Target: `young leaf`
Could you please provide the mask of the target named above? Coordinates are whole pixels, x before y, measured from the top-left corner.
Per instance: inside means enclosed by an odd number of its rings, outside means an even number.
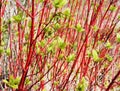
[[[83,32],[84,30],[79,23],[78,23],[76,27],[76,30],[79,32]]]
[[[98,30],[98,26],[94,25],[93,28],[94,31],[96,32]]]
[[[75,54],[71,54],[67,57],[67,61],[68,63],[71,62],[75,59]]]
[[[10,85],[8,86],[14,89],[17,89],[18,87],[18,85]]]
[[[40,46],[43,47],[45,46],[46,42],[46,40],[42,40],[40,43]]]
[[[70,9],[68,8],[66,9],[65,9],[63,13],[65,16],[65,17],[69,17],[70,15]]]
[[[1,45],[0,47],[0,53],[1,55],[4,51],[4,49]]]
[[[18,85],[20,81],[20,77],[14,78],[13,75],[10,75],[9,81],[5,80],[2,81],[5,83],[10,87],[14,89],[17,89],[18,87]]]
[[[48,70],[51,66],[48,62],[47,65]]]
[[[58,46],[62,51],[66,46],[66,44],[62,38],[58,37]]]
[[[66,3],[67,5],[67,0],[54,0],[53,3],[54,7],[56,8],[60,8],[64,6]]]
[[[106,47],[109,49],[113,48],[112,47],[111,43],[108,41],[107,40]]]
[[[59,59],[61,59],[65,56],[62,54],[61,54],[59,55]]]
[[[118,8],[112,5],[110,7],[110,11],[114,11]]]
[[[117,37],[117,42],[119,42],[120,44],[120,34],[118,33],[117,32],[116,39]]]
[[[52,43],[48,46],[47,50],[48,54],[49,52],[53,52],[54,54],[55,50],[56,44],[57,43],[55,39],[53,42],[52,40]]]
[[[6,55],[9,56],[10,56],[10,52],[11,54],[10,48],[7,48],[6,51]]]
[[[5,79],[3,80],[2,81],[6,84],[10,83]]]
[[[87,89],[88,84],[85,78],[83,77],[81,81],[78,85],[76,89],[76,91],[86,91],[86,87]]]
[[[97,51],[93,49],[92,52],[93,59],[96,63],[97,62],[99,61],[99,57]]]
[[[14,85],[14,80],[15,82],[13,75],[10,75],[9,82],[10,85]]]
[[[45,0],[40,0],[41,3]],[[38,1],[39,1],[39,0],[38,0]]]
[[[59,23],[56,23],[54,26],[55,30],[57,30],[61,27]]]
[[[88,57],[92,56],[91,55],[91,53],[88,49],[87,52]]]
[[[14,85],[18,85],[20,81],[20,77],[18,77],[14,79]]]
[[[106,56],[107,60],[111,62],[113,60],[112,55],[111,57],[108,53]]]
[[[120,20],[120,15],[118,15],[118,19]]]
[[[26,78],[25,83],[27,85],[28,85],[32,82],[27,78]]]
[[[23,16],[21,12],[20,14],[19,14],[15,16],[13,16],[13,18],[15,22],[19,22],[23,19],[22,16]]]
[[[32,22],[30,20],[28,23],[28,27],[30,28],[32,24]]]
[[[41,53],[39,52],[41,52],[39,47],[36,48],[36,53],[39,54]]]

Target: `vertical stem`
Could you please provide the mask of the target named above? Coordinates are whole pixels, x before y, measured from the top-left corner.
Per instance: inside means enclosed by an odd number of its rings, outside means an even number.
[[[2,21],[1,22],[2,14],[2,0],[0,0],[0,46],[1,44],[1,33],[2,33],[1,29],[2,23],[1,25]],[[1,57],[1,53],[0,55]]]
[[[34,36],[34,14],[35,16],[34,11],[34,0],[32,0],[32,15],[31,20],[32,22],[30,34],[30,43],[29,52],[27,58],[25,67],[23,71],[22,77],[20,83],[18,87],[18,91],[21,91],[25,90],[24,87],[24,85],[27,73],[28,73],[28,70],[31,62],[33,50],[34,48],[33,49],[34,45],[32,45],[33,40]]]

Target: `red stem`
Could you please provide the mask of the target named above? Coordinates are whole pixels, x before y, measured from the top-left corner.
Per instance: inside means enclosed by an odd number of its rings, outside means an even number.
[[[110,91],[109,90],[112,86],[114,82],[118,77],[120,74],[120,69],[117,74],[116,74],[107,88],[106,91]]]
[[[28,72],[29,67],[31,63],[33,50],[34,45],[31,44],[33,42],[34,34],[34,17],[35,19],[34,14],[35,16],[34,11],[34,0],[32,0],[32,15],[31,20],[32,22],[30,34],[30,44],[29,51],[28,56],[26,62],[25,69],[24,67],[23,73],[21,79],[21,80],[18,87],[18,91],[23,91],[24,89],[24,84],[26,77],[26,76]]]

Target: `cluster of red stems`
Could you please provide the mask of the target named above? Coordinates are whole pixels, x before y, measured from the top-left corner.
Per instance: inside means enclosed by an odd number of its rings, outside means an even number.
[[[42,91],[46,89],[46,91],[75,91],[73,90],[80,91],[84,90],[76,90],[83,77],[87,83],[86,87],[86,91],[108,91],[111,89],[118,88],[120,85],[120,79],[119,81],[120,75],[120,44],[116,40],[116,34],[120,32],[119,25],[120,17],[118,17],[120,12],[120,4],[119,0],[68,0],[67,4],[59,8],[55,8],[53,4],[53,0],[0,0],[0,46],[2,46],[3,39],[7,41],[4,45],[4,49],[10,48],[10,56],[2,53],[0,55],[0,62],[4,64],[6,58],[7,62],[7,70],[9,74],[14,76],[14,78],[21,77],[19,84],[17,89],[11,89],[14,91],[30,91],[28,90],[37,91]],[[64,40],[65,45],[62,46],[66,47],[62,49],[57,47],[57,43],[54,48],[48,51],[48,48],[53,42],[57,37]],[[89,55],[91,54],[93,49],[98,51],[98,55],[101,60],[98,62],[94,61],[93,57]],[[18,22],[12,21],[10,18],[21,13],[23,18]],[[63,12],[66,8],[70,8],[70,13],[69,17],[62,17]],[[75,54],[75,58],[70,62],[66,61],[69,55]],[[78,32],[75,27],[79,24],[85,31]],[[104,45],[109,41],[113,48],[108,48]],[[105,56],[109,54],[113,58],[110,62]],[[32,82],[26,86],[25,81],[26,79],[28,79]],[[6,24],[6,32],[4,33],[2,29]],[[116,10],[110,10],[111,7],[116,7]],[[57,24],[60,26],[56,28],[53,27]],[[4,39],[4,37],[6,34],[8,38]],[[44,46],[38,45],[42,42]],[[47,28],[49,28],[49,32],[47,32]],[[5,88],[9,88],[7,85]]]

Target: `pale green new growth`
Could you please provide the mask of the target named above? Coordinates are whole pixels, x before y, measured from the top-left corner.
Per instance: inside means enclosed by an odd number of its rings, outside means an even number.
[[[118,33],[117,32],[116,39],[117,37],[117,42],[120,42],[120,34]]]
[[[70,9],[68,8],[66,8],[63,13],[65,16],[65,17],[69,17],[70,15]]]
[[[99,61],[99,57],[97,51],[93,49],[92,52],[93,59],[96,63],[97,62]]]
[[[4,47],[2,46],[0,46],[0,53],[1,55],[4,51]]]
[[[6,55],[9,56],[10,56],[10,52],[11,54],[10,48],[7,48],[6,51]]]
[[[96,32],[98,30],[98,26],[94,25],[93,28],[94,31]]]
[[[23,16],[21,12],[20,14],[19,14],[15,16],[13,16],[14,21],[16,22],[20,22],[23,18]]]
[[[9,81],[5,80],[2,81],[8,85],[8,86],[14,89],[17,89],[18,87],[18,85],[20,81],[20,77],[15,78],[11,75],[9,79]]]
[[[112,5],[110,7],[110,11],[114,11],[118,8]]]
[[[67,5],[67,0],[54,0],[53,3],[54,7],[56,8],[60,8],[64,6],[66,3]]]
[[[86,87],[87,89],[88,84],[85,78],[83,77],[81,81],[78,85],[76,89],[76,91],[86,91]]]
[[[67,58],[67,62],[71,62],[74,61],[75,57],[75,54],[70,54]]]
[[[58,41],[57,39],[58,43],[58,47],[62,50],[66,47],[66,44],[62,38],[58,37]]]
[[[112,47],[111,43],[108,41],[107,40],[106,47],[109,49],[113,48]]]
[[[107,60],[111,62],[113,60],[112,55],[111,57],[108,53],[106,56]]]
[[[83,32],[84,30],[80,24],[78,23],[76,26],[76,30],[79,32]]]
[[[10,75],[9,81],[5,79],[2,81],[10,87],[10,88],[17,89],[21,78],[19,77],[14,78],[13,75]],[[25,84],[28,85],[32,82],[27,78],[25,81]]]

